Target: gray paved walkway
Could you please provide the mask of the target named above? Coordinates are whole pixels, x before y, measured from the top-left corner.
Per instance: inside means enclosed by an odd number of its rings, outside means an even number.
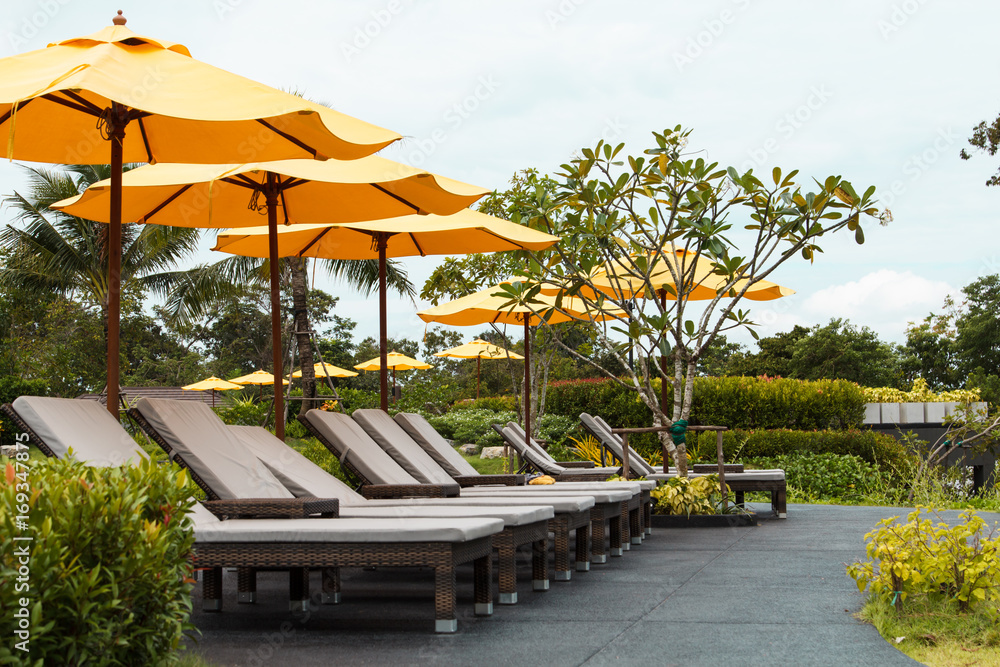
[[[471,615],[471,570],[460,575],[459,632],[454,635],[433,635],[432,575],[419,571],[351,571],[344,576],[344,604],[324,606],[303,617],[287,613],[287,577],[281,573],[261,573],[257,605],[236,605],[234,581],[226,581],[225,612],[205,615],[196,609],[193,620],[203,634],[193,649],[218,665],[437,664],[462,665],[520,664],[575,665],[635,664],[656,665],[914,665],[913,661],[886,643],[873,628],[854,619],[863,599],[844,571],[844,564],[864,555],[863,537],[879,519],[906,511],[860,507],[790,506],[787,520],[765,520],[757,528],[661,529],[622,557],[584,573],[575,573],[572,582],[554,582],[549,593],[531,593],[528,557],[521,564],[521,601],[517,606],[497,607],[492,617],[478,618]]]

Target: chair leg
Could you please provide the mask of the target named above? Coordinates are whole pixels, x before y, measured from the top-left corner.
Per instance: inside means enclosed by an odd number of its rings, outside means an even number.
[[[237,567],[238,595],[237,602],[243,604],[250,604],[255,603],[257,599],[256,570],[248,567]]]
[[[555,571],[552,578],[557,581],[570,581],[572,574],[570,567],[569,550],[569,530],[567,525],[563,524],[558,527],[554,532],[554,541]]]
[[[322,604],[339,604],[341,601],[341,589],[340,568],[327,567],[322,569],[322,596],[321,598]]]
[[[643,516],[644,530],[646,535],[648,536],[652,535],[652,525],[651,521],[652,509],[652,502],[644,503],[643,512]]]
[[[221,612],[222,608],[222,567],[208,569],[203,572],[203,610],[207,612]]]
[[[479,616],[488,616],[493,614],[492,579],[492,553],[474,561],[474,588],[475,614]],[[452,595],[453,604],[452,618],[455,614],[454,608],[455,590],[455,577],[454,568],[451,569]]]
[[[630,512],[628,507],[628,503],[622,503],[620,519],[620,540],[623,550],[630,550],[631,544],[631,531]]]
[[[435,631],[439,633],[453,633],[457,631],[457,620],[455,611],[456,601],[456,583],[454,567],[450,564],[435,567]],[[478,588],[481,584],[480,579],[480,567],[477,559],[474,578],[477,590],[476,597],[477,603],[479,598]]]
[[[782,519],[787,518],[786,488],[782,488],[772,492],[772,506],[778,518]]]
[[[620,557],[623,555],[622,532],[622,519],[620,514],[616,514],[610,518],[609,523],[610,549],[609,549],[611,557]]]
[[[590,547],[589,543],[590,525],[589,523],[576,529],[576,541],[575,554],[576,562],[575,566],[577,571],[590,571]]]
[[[499,588],[499,604],[513,605],[517,603],[516,547],[512,544],[505,544],[498,546],[494,543],[497,549],[499,570],[498,576]]]
[[[307,568],[291,568],[289,571],[289,610],[307,612],[309,608],[309,572]]]
[[[640,506],[629,512],[629,531],[632,545],[638,545],[642,544],[644,532],[642,525],[642,507]]]
[[[603,564],[607,562],[607,555],[605,552],[605,529],[603,517],[599,511],[596,514],[592,512],[591,531],[591,550],[592,556],[591,561],[596,564]]]
[[[532,586],[534,591],[545,591],[549,590],[548,566],[548,543],[547,538],[532,543]]]

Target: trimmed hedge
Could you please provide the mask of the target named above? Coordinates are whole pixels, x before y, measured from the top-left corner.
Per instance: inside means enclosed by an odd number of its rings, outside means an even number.
[[[803,381],[777,378],[723,377],[696,377],[690,424],[723,425],[733,429],[764,429],[793,428],[806,430],[821,429],[846,429],[859,427],[863,419],[865,401],[860,387],[852,382],[840,380]],[[652,414],[634,392],[621,387],[608,379],[592,379],[554,382],[549,387],[546,404],[546,412],[576,417],[582,412],[597,413],[615,427],[639,427],[652,425]]]
[[[32,463],[27,471],[9,462],[0,471],[0,532],[5,536],[0,565],[0,663],[70,665],[146,665],[175,663],[184,631],[192,628],[188,621],[191,609],[190,558],[194,539],[190,524],[183,517],[192,504],[186,473],[172,466],[159,467],[153,460],[125,468],[95,468],[76,461],[51,459]],[[28,515],[29,530],[22,530],[17,524],[17,515]],[[10,536],[31,536],[31,541],[8,541]],[[15,644],[27,639],[24,652]],[[17,551],[28,544],[29,556]]]

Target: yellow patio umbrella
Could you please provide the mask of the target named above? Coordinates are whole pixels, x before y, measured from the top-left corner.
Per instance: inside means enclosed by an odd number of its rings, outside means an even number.
[[[280,313],[277,258],[283,256],[277,245],[279,209],[284,226],[293,223],[346,222],[417,213],[454,213],[486,194],[487,190],[374,156],[345,161],[331,159],[324,161],[298,159],[259,163],[209,165],[177,163],[149,165],[127,172],[122,179],[122,216],[127,221],[205,228],[237,227],[261,224],[261,214],[267,214],[267,226],[258,228],[260,245],[256,256],[270,258],[273,368],[282,369]],[[85,218],[106,221],[106,204],[111,194],[108,181],[98,182],[79,195],[52,205],[56,209]],[[284,438],[284,397],[276,397],[276,436]]]
[[[354,368],[364,371],[373,371],[385,369],[391,369],[393,381],[393,393],[395,393],[396,381],[396,370],[430,369],[431,365],[417,360],[397,352],[393,351],[385,355],[386,363],[382,365],[382,356],[374,358],[360,364],[355,365]]]
[[[334,377],[339,378],[354,377],[359,374],[328,363],[324,362],[314,364],[314,371],[317,377]],[[292,373],[292,378],[302,378],[302,372],[300,369]]]
[[[234,383],[212,376],[198,382],[188,385],[182,387],[183,390],[202,391],[212,391],[213,407],[215,406],[215,391],[224,390],[243,389],[242,385]]]
[[[66,164],[111,164],[111,195],[108,201],[109,240],[107,289],[108,409],[117,417],[119,382],[119,334],[121,235],[121,179],[123,162],[215,162],[329,157],[353,159],[369,155],[399,139],[400,135],[195,60],[184,45],[139,35],[124,26],[126,22],[120,10],[110,26],[88,36],[58,41],[41,49],[0,59],[0,136],[6,135],[6,158]]]
[[[265,385],[275,385],[275,376],[261,369],[259,369],[249,374],[228,380],[236,385],[257,385],[260,389],[260,395],[262,398],[262,387]],[[289,381],[282,378],[282,385],[288,385]],[[281,395],[281,392],[275,391],[274,394],[276,398]]]
[[[524,360],[523,356],[487,342],[481,339],[476,339],[469,343],[434,354],[434,356],[467,359],[475,358],[477,367],[477,391],[476,398],[479,399],[480,387],[480,363],[482,359],[494,359],[507,358],[515,360]]]
[[[598,311],[587,307],[582,299],[539,294],[533,298],[531,305],[512,304],[512,298],[505,293],[507,283],[487,288],[461,298],[418,312],[418,316],[424,321],[456,326],[470,326],[488,323],[521,324],[524,329],[524,357],[525,361],[524,382],[524,421],[526,433],[531,434],[530,413],[530,327],[540,324],[544,320],[552,324],[578,320],[596,322],[624,315],[624,311]]]
[[[380,357],[385,358],[388,350],[385,264],[387,258],[418,255],[478,253],[520,249],[541,250],[554,244],[559,238],[514,223],[468,209],[449,215],[416,215],[357,223],[332,225],[299,225],[284,227],[277,232],[278,256],[303,256],[342,259],[379,259],[380,336]],[[241,255],[262,256],[265,229],[259,228],[219,234],[215,250]],[[380,372],[381,408],[388,409],[387,364]]]

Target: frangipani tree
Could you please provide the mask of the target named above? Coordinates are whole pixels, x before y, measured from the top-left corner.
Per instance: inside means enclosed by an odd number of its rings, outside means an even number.
[[[593,308],[631,312],[593,327],[594,341],[627,369],[624,377],[605,375],[634,390],[652,412],[655,426],[681,425],[659,437],[682,475],[688,470],[682,430],[690,414],[698,360],[717,336],[732,329],[755,326],[748,311],[741,309],[743,299],[787,261],[800,257],[810,262],[821,249],[817,242],[831,233],[850,232],[863,244],[862,222],[874,219],[886,225],[891,215],[877,209],[872,186],[860,194],[846,179],[831,175],[809,191],[796,181],[797,170],[786,174],[776,167],[765,182],[751,171],[742,174],[685,154],[690,131],[679,127],[654,134],[655,145],[640,156],[621,158],[624,145],[612,146],[602,141],[562,168],[556,188],[539,185],[528,223],[563,238],[551,252],[537,253],[524,278],[584,299]],[[673,404],[662,403],[653,381],[658,376],[673,385]],[[712,285],[715,293],[703,301],[705,285]],[[524,302],[530,302],[533,289],[522,290]],[[635,353],[636,363],[627,363],[629,349]],[[653,363],[659,355],[666,363]]]

